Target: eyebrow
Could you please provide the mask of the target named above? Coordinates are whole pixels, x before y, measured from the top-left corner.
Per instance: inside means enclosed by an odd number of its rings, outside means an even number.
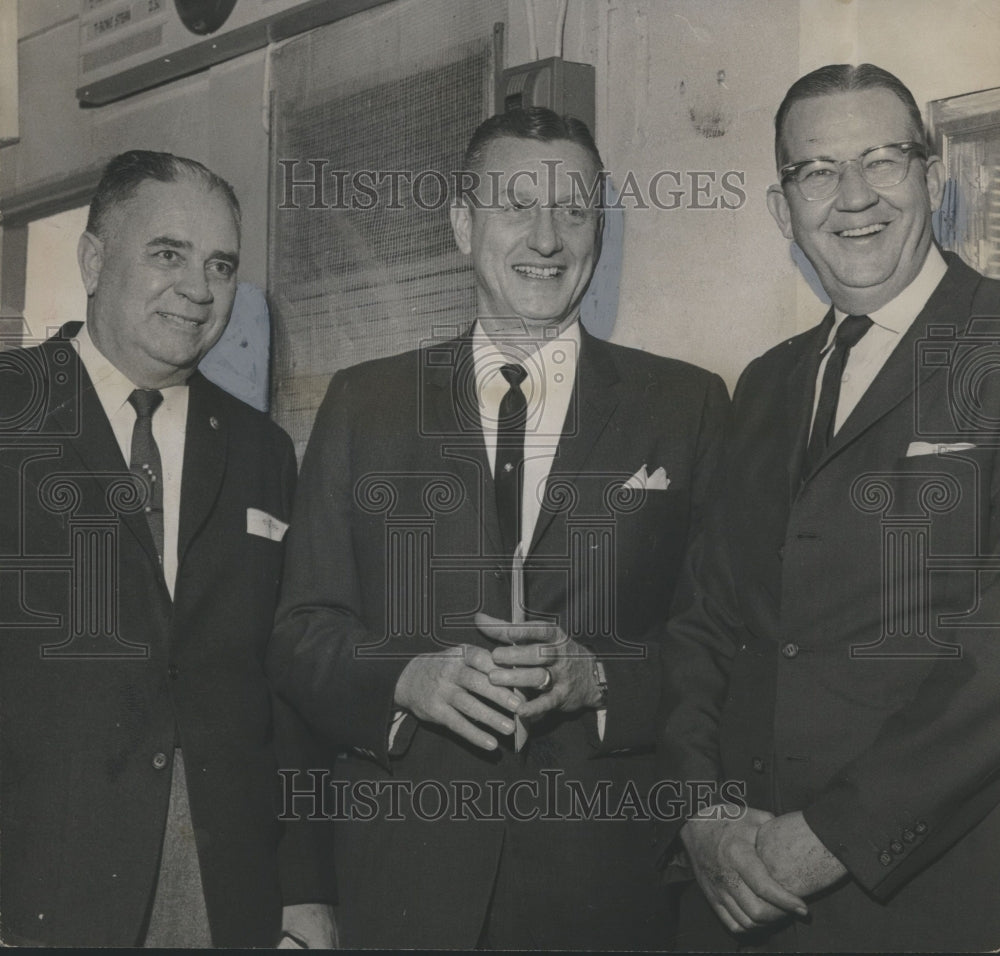
[[[162,246],[187,251],[193,250],[193,245],[190,241],[178,239],[170,236],[157,236],[146,243],[147,248]],[[209,255],[207,259],[227,261],[234,266],[238,266],[239,262],[238,254],[221,250],[216,250]]]
[[[544,208],[576,204],[580,197],[580,191],[571,186],[564,190],[558,190],[553,198],[546,200],[539,196],[532,193],[535,187],[531,186],[521,188],[521,183],[516,183],[512,198],[519,201],[528,200]]]

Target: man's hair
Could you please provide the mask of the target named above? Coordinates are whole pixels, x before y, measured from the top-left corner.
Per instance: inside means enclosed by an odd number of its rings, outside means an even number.
[[[464,170],[477,170],[481,165],[483,156],[490,142],[504,137],[526,139],[542,142],[565,140],[575,143],[584,149],[594,162],[596,171],[601,172],[604,168],[602,159],[589,129],[583,121],[568,115],[560,115],[551,110],[541,107],[530,107],[497,114],[484,121],[474,132],[465,151],[463,162]]]
[[[105,168],[90,205],[86,230],[96,236],[103,239],[110,211],[130,200],[145,181],[155,181],[169,183],[176,182],[186,177],[200,181],[208,188],[220,190],[229,205],[238,229],[241,222],[241,209],[233,188],[228,182],[197,161],[168,153],[143,150],[129,150],[113,158]]]
[[[847,64],[831,64],[815,70],[798,79],[788,90],[775,116],[775,149],[776,161],[779,169],[785,160],[782,154],[784,129],[788,112],[795,103],[803,100],[832,94],[884,88],[896,95],[906,107],[913,129],[915,141],[926,147],[927,141],[920,110],[911,92],[896,76],[881,68],[867,62],[856,66]]]

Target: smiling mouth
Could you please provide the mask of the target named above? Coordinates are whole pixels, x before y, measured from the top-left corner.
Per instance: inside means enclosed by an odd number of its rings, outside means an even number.
[[[870,225],[837,231],[836,236],[843,238],[861,238],[879,233],[886,229],[888,224],[883,222],[870,224]]]
[[[521,264],[517,264],[511,268],[520,275],[530,279],[547,280],[558,278],[564,270],[562,267],[554,266],[536,266]]]
[[[158,311],[158,315],[162,318],[186,328],[194,329],[199,328],[205,323],[205,320],[198,318],[192,318],[174,313],[162,311]]]

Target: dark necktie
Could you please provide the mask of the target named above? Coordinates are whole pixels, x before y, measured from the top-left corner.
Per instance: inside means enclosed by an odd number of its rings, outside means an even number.
[[[152,432],[152,416],[164,398],[159,390],[136,389],[130,395],[128,400],[137,413],[132,437],[130,470],[143,481],[148,491],[144,510],[162,568],[164,543],[162,468],[160,454]]]
[[[499,408],[497,442],[494,471],[494,478],[498,517],[505,554],[513,555],[521,538],[521,505],[523,481],[524,440],[527,402],[520,385],[526,377],[526,370],[520,364],[506,364],[500,370],[510,387],[502,399]]]
[[[834,427],[842,379],[850,351],[870,329],[873,321],[866,315],[847,315],[836,331],[834,348],[827,361],[825,368],[810,439],[804,463],[803,477],[809,476],[823,456],[834,436]]]

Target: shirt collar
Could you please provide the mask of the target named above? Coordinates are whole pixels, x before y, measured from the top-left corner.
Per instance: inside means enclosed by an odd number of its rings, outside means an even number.
[[[476,379],[478,383],[487,375],[498,370],[500,366],[513,361],[496,344],[483,329],[478,319],[472,329],[472,346]],[[547,355],[559,344],[570,347],[569,352],[575,356],[579,355],[581,337],[579,317],[577,316],[556,336],[545,340],[534,353],[537,361],[527,357],[523,364],[530,378],[539,369],[551,367],[551,363],[546,362]]]
[[[109,418],[122,408],[136,386],[99,350],[89,334],[88,325],[84,324],[74,339],[78,344],[80,359]]]
[[[923,265],[914,280],[893,299],[881,308],[868,314],[873,323],[900,336],[906,332],[926,305],[934,291],[947,271],[947,264],[936,245],[932,243]],[[835,309],[835,323],[828,338],[824,351],[832,344],[838,327],[847,314],[839,309]]]
[[[137,386],[114,365],[98,348],[89,334],[88,326],[85,322],[75,337],[79,352],[80,360],[109,419],[122,409]],[[187,383],[160,389],[166,403],[174,389],[187,389]]]

